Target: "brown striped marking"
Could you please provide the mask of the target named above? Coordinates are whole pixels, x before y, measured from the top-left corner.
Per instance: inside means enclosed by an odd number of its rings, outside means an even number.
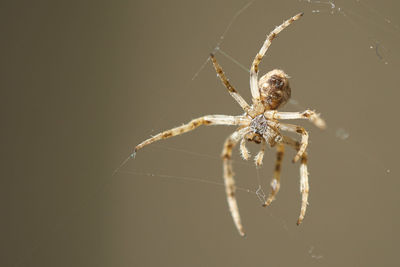
[[[172,132],[166,132],[164,133],[163,133],[162,137],[165,138],[171,137],[173,135]]]
[[[304,134],[305,133],[305,129],[299,126],[296,127],[296,132],[300,134]]]

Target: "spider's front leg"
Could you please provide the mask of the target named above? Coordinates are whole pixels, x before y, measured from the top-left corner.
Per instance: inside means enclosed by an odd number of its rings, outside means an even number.
[[[300,214],[297,223],[298,226],[303,221],[308,203],[309,187],[308,177],[307,160],[307,152],[303,153],[301,157],[300,170],[300,191],[302,195],[302,201]],[[300,143],[291,138],[287,136],[283,136],[283,143],[288,145],[292,147],[297,151],[300,149]]]
[[[307,161],[307,153],[305,153],[301,156],[300,171],[300,191],[302,195],[302,202],[300,214],[296,225],[300,225],[304,218],[306,210],[308,204],[309,186],[308,178]]]
[[[239,116],[217,115],[208,115],[193,120],[188,123],[181,126],[170,129],[160,133],[144,141],[136,146],[134,150],[133,155],[134,156],[138,150],[152,143],[160,140],[165,139],[185,133],[193,130],[202,125],[247,125],[250,123],[250,119],[245,116]]]
[[[231,157],[232,157],[232,151],[234,147],[249,131],[249,127],[246,127],[236,131],[226,139],[223,149],[222,153],[223,165],[223,171],[225,187],[227,198],[227,200],[232,217],[236,227],[241,236],[245,235],[239,212],[239,211],[235,194],[236,189],[235,187],[235,183]]]

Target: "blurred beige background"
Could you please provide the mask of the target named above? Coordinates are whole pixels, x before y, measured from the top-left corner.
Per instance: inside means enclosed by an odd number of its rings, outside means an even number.
[[[399,64],[399,3],[394,1],[343,1],[321,4],[292,0],[255,1],[234,22],[224,38],[220,48],[248,68],[270,29],[302,10],[306,15],[278,36],[261,65],[262,73],[274,68],[282,68],[291,76],[292,94],[297,104],[288,104],[284,110],[317,109],[328,122],[328,131],[321,131],[305,121],[297,122],[310,130],[309,162],[310,182],[310,203],[303,225],[295,226],[300,207],[298,164],[290,163],[294,153],[288,148],[283,167],[281,191],[270,209],[262,208],[255,194],[238,191],[238,201],[247,237],[242,239],[237,233],[228,210],[223,186],[185,180],[178,177],[189,177],[221,183],[222,165],[219,157],[225,137],[235,129],[231,127],[203,127],[189,134],[158,143],[141,151],[112,178],[112,172],[137,144],[152,135],[205,114],[240,114],[241,110],[218,80],[210,62],[206,64],[196,78],[192,79],[219,41],[231,19],[248,1],[25,1],[2,3],[0,10],[2,68],[1,73],[2,163],[1,208],[1,266],[382,266],[398,266],[399,222],[398,136]],[[218,52],[217,57],[231,81],[246,99],[250,99],[248,72]],[[245,164],[235,151],[235,169],[237,186],[255,191],[258,187],[257,172],[251,162]],[[268,193],[275,157],[274,150],[269,150],[259,175],[263,189]],[[249,145],[255,155],[256,145]]]

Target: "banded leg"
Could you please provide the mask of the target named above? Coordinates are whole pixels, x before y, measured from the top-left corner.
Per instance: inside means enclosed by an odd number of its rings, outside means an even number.
[[[225,187],[227,198],[227,200],[232,217],[236,227],[240,235],[243,236],[245,235],[241,220],[237,203],[235,195],[235,190],[236,190],[235,186],[234,175],[232,167],[232,161],[231,159],[233,147],[248,133],[250,127],[245,127],[235,132],[226,139],[223,149],[222,153],[223,165],[223,171]]]
[[[307,153],[303,153],[301,157],[300,170],[300,190],[302,197],[302,201],[300,214],[296,225],[300,225],[304,218],[306,212],[307,204],[308,206],[309,184],[308,179],[307,158]],[[287,136],[283,136],[283,142],[291,146],[297,151],[300,149],[300,143]]]
[[[269,206],[276,196],[279,191],[280,187],[280,180],[281,166],[284,154],[284,144],[281,143],[277,145],[277,155],[274,173],[274,176],[271,182],[271,193],[270,193],[268,198],[265,203],[264,206]]]
[[[315,113],[315,111],[307,110],[306,110],[302,112],[282,112],[275,110],[269,110],[264,113],[264,116],[268,119],[307,119],[313,123],[316,126],[321,129],[325,129],[326,125],[325,121],[321,118],[319,114]]]
[[[293,162],[297,162],[303,154],[304,154],[308,144],[308,133],[303,127],[295,125],[290,124],[286,124],[280,123],[282,124],[277,125],[278,129],[286,131],[293,132],[300,134],[302,137],[300,144],[300,146],[293,160]]]
[[[217,74],[225,86],[228,90],[231,96],[235,99],[245,112],[248,112],[250,108],[248,104],[230,83],[224,73],[221,67],[213,54],[209,54],[212,61],[214,67],[217,73]]]
[[[308,179],[307,160],[307,153],[304,153],[301,158],[300,171],[300,191],[302,195],[302,202],[300,214],[296,225],[300,225],[304,218],[306,211],[307,205],[308,205],[309,185]]]
[[[271,44],[273,39],[283,30],[291,24],[296,20],[298,20],[303,14],[304,13],[299,13],[291,18],[282,23],[282,24],[274,29],[267,37],[263,45],[260,50],[254,58],[250,72],[250,84],[251,92],[253,99],[253,102],[255,102],[254,100],[258,100],[260,97],[260,95],[258,87],[258,67],[261,61],[268,49]]]
[[[169,138],[175,136],[191,131],[202,125],[247,125],[250,123],[250,119],[244,116],[239,116],[217,115],[207,115],[193,120],[188,123],[181,126],[170,129],[160,133],[144,141],[136,146],[134,150],[133,155],[135,155],[138,150],[156,141]]]

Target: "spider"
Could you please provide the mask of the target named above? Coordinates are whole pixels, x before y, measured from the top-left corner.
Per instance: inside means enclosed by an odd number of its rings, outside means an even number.
[[[278,119],[307,119],[323,130],[327,125],[314,111],[308,110],[301,112],[279,112],[278,108],[284,105],[289,99],[291,95],[291,90],[288,79],[289,77],[283,70],[275,69],[262,76],[258,81],[258,66],[270,46],[273,39],[283,30],[304,14],[300,13],[285,21],[268,35],[264,43],[252,62],[250,73],[250,86],[252,97],[252,106],[247,103],[230,83],[213,54],[209,56],[220,79],[232,96],[244,111],[243,115],[236,116],[222,115],[208,115],[194,119],[186,124],[160,133],[144,141],[136,146],[132,155],[133,158],[138,150],[156,141],[179,135],[193,130],[202,125],[233,125],[239,127],[226,140],[223,146],[222,156],[223,164],[223,176],[228,205],[235,225],[240,235],[245,236],[235,195],[235,184],[231,158],[233,147],[240,142],[239,149],[244,160],[250,159],[250,154],[245,145],[246,141],[254,142],[262,146],[259,152],[254,158],[255,164],[258,168],[262,163],[265,149],[267,144],[271,147],[276,147],[277,152],[275,169],[271,185],[271,191],[263,206],[269,206],[276,196],[280,188],[280,174],[285,145],[294,148],[297,152],[292,162],[300,161],[300,190],[302,197],[300,214],[297,222],[297,226],[303,221],[308,203],[308,197],[309,191],[306,150],[308,142],[308,133],[303,127],[279,122]],[[281,130],[296,133],[302,137],[300,142],[290,137],[281,134]]]

